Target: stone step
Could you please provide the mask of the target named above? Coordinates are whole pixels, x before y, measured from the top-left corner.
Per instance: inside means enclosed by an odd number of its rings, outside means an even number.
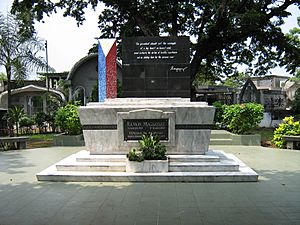
[[[169,155],[169,162],[218,162],[220,161],[220,157],[219,156],[211,155]]]
[[[233,143],[232,139],[217,139],[211,138],[210,141],[210,145],[233,145]]]
[[[221,130],[212,130],[211,133],[211,139],[231,139],[231,133],[227,131]]]
[[[86,172],[90,171],[107,172],[125,172],[126,170],[126,163],[112,162],[69,162],[71,163],[66,163],[56,164],[56,169],[59,171],[79,171]]]
[[[169,171],[172,172],[219,172],[224,171],[222,172],[238,171],[239,169],[239,164],[231,162],[183,162],[170,162],[169,165]]]
[[[39,181],[72,181],[115,182],[256,182],[258,179],[258,174],[232,154],[227,154],[222,151],[208,151],[206,155],[213,156],[218,156],[222,162],[171,162],[169,166],[169,172],[153,173],[135,173],[125,172],[126,168],[125,163],[113,162],[106,163],[102,162],[77,162],[75,158],[85,157],[89,157],[93,158],[96,155],[89,155],[89,151],[81,151],[69,156],[57,163],[47,168],[36,175]],[[236,167],[237,171],[231,171],[234,169],[225,166],[231,163],[231,167]],[[198,172],[202,166],[202,170],[213,170],[209,172]],[[171,171],[176,169],[180,167],[180,172]],[[210,168],[210,166],[220,168],[218,169]],[[222,171],[217,171],[222,167],[223,167]],[[177,167],[179,163],[181,165]]]
[[[42,171],[36,175],[39,181],[56,181],[73,182],[71,181],[80,182],[258,182],[258,175],[252,170],[244,170],[246,171],[228,172],[179,172],[157,173],[137,173],[115,172],[89,172],[67,171],[54,171],[56,172],[48,171]]]
[[[76,161],[79,162],[118,162],[125,163],[126,161],[126,155],[93,155],[91,156],[80,156],[76,158]]]

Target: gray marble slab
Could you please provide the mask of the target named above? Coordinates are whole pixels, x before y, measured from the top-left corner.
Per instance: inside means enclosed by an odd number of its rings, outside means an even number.
[[[128,118],[150,119],[167,118],[169,122],[169,126],[168,131],[169,135],[169,139],[163,143],[167,146],[167,153],[172,154],[205,154],[208,150],[211,130],[206,125],[212,125],[214,117],[215,108],[203,102],[190,102],[189,99],[179,98],[171,98],[145,99],[129,98],[121,99],[110,99],[103,103],[91,103],[84,107],[80,107],[79,112],[82,125],[114,125],[117,129],[108,129],[104,130],[98,129],[85,129],[83,132],[86,148],[93,154],[125,154],[133,147],[138,147],[138,141],[124,141],[123,119]],[[194,128],[188,127],[193,125]]]

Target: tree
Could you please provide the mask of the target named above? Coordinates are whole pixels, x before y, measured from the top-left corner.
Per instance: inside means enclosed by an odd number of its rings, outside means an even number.
[[[298,17],[297,20],[298,20],[298,24],[299,28],[295,27],[290,30],[288,34],[286,34],[286,36],[293,45],[298,46],[299,49],[300,47],[300,17]],[[299,82],[300,80],[300,66],[299,64],[295,71],[293,75],[294,76],[289,79],[292,81]]]
[[[239,72],[237,73],[232,76],[227,78],[223,81],[222,82],[223,85],[228,86],[234,88],[240,88],[244,85],[246,81],[249,77],[248,75],[242,72]]]
[[[4,66],[7,78],[7,90],[8,108],[11,108],[11,81],[13,78],[17,80],[24,80],[27,76],[29,71],[35,68],[41,69],[45,69],[47,65],[43,58],[37,55],[39,51],[43,50],[43,45],[34,33],[30,35],[25,33],[23,28],[20,22],[12,15],[7,15],[5,18],[1,13],[0,16],[0,66]]]
[[[300,48],[281,32],[280,26],[284,23],[283,19],[291,15],[287,10],[290,5],[300,6],[299,0],[231,0],[166,0],[162,1],[156,0],[62,0],[56,2],[48,1],[26,0],[20,1],[14,0],[12,11],[27,25],[29,32],[33,30],[34,20],[42,21],[45,12],[48,15],[58,9],[64,9],[64,15],[74,17],[80,26],[85,19],[83,10],[91,5],[94,9],[100,1],[106,4],[106,9],[99,15],[99,27],[102,33],[101,37],[112,37],[121,38],[125,36],[154,36],[162,34],[176,35],[190,35],[196,42],[192,44],[193,54],[191,65],[192,79],[196,77],[198,71],[211,71],[216,70],[215,76],[231,75],[237,72],[237,64],[247,65],[250,73],[258,75],[263,74],[269,69],[278,65],[283,66],[290,72],[294,72],[300,62]]]

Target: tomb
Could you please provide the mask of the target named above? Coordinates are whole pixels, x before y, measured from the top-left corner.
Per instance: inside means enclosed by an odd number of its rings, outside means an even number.
[[[123,53],[126,71],[131,71],[128,79],[123,76],[123,82],[126,98],[115,98],[111,96],[116,94],[113,90],[114,84],[106,73],[113,70],[105,57],[114,51],[115,46],[113,41],[101,42],[110,44],[110,48],[105,47],[100,49],[107,49],[99,55],[102,65],[99,74],[99,80],[103,80],[99,84],[99,98],[101,102],[88,104],[79,108],[80,119],[82,124],[86,149],[70,156],[37,174],[38,180],[73,181],[110,181],[151,182],[224,182],[257,181],[259,176],[250,168],[233,155],[219,151],[209,150],[209,144],[215,109],[204,102],[191,102],[189,98],[183,98],[189,95],[189,90],[186,89],[187,75],[189,71],[189,62],[186,58],[188,54],[186,38],[166,37],[148,37],[144,39],[136,38],[125,40]],[[138,146],[138,142],[143,134],[159,135],[162,143],[166,146],[168,160],[162,165],[156,165],[150,164],[142,166],[128,166],[126,156],[130,149]],[[178,83],[174,86],[164,85],[168,83]],[[134,64],[132,69],[130,63]],[[175,92],[180,94],[174,96]],[[185,61],[180,61],[183,57]],[[132,81],[134,85],[130,87]]]

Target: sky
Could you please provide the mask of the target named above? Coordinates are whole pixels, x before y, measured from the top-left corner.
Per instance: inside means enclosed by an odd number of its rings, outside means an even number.
[[[95,11],[91,9],[86,10],[86,20],[82,25],[78,27],[74,18],[68,17],[63,17],[61,11],[48,17],[44,17],[44,23],[40,23],[36,22],[36,27],[37,34],[42,40],[47,41],[48,47],[48,59],[49,65],[53,67],[58,72],[70,71],[74,64],[83,57],[87,55],[88,51],[96,41],[95,38],[100,37],[100,31],[97,24],[98,22],[98,16],[105,6],[100,4]],[[288,32],[292,28],[297,26],[297,16],[300,16],[300,11],[296,6],[291,9],[293,16],[287,19],[284,27],[282,28],[284,32]],[[0,11],[3,15],[10,11],[13,0],[0,0]],[[269,74],[288,75],[284,69],[278,68],[272,70]],[[28,79],[35,79],[37,75],[33,74]],[[41,52],[41,55],[46,57],[46,52]],[[0,72],[4,72],[4,67],[0,68]]]

